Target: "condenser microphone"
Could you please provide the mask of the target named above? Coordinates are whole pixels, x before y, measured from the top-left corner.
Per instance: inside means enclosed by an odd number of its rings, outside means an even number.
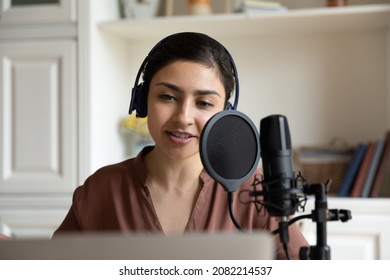
[[[292,165],[292,157],[291,138],[287,118],[282,115],[272,115],[265,118],[260,121],[260,144],[264,178],[262,183],[263,191],[264,204],[270,216],[276,217],[279,227],[278,231],[280,240],[286,253],[288,259],[290,259],[288,247],[289,239],[289,216],[294,213],[299,204],[295,186],[295,181]]]
[[[265,206],[269,214],[276,217],[285,218],[293,214],[297,207],[297,196],[295,192],[295,180],[293,170],[292,157],[291,138],[287,118],[282,115],[272,115],[265,118],[260,121],[260,145],[264,179],[262,184],[263,188]]]

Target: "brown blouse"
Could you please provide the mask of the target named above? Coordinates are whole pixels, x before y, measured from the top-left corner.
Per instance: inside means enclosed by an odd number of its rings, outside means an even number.
[[[54,236],[65,232],[76,231],[91,231],[154,232],[162,232],[162,228],[157,217],[149,191],[145,184],[147,180],[147,170],[142,157],[154,147],[147,147],[135,158],[101,168],[88,178],[83,185],[78,187],[74,192],[72,205],[65,219],[55,232]],[[208,232],[235,231],[236,229],[229,214],[227,192],[204,171],[199,175],[203,185],[184,232]],[[261,174],[258,169],[253,176],[234,193],[233,206],[233,212],[236,219],[244,230],[256,229],[273,230],[278,227],[277,221],[263,210],[259,212],[254,203],[244,203],[249,197],[244,190],[252,190],[253,180]],[[289,248],[291,259],[299,259],[299,248],[308,245],[305,239],[296,225],[290,225],[289,230],[290,239]],[[286,257],[277,234],[275,240],[277,259],[285,259]]]

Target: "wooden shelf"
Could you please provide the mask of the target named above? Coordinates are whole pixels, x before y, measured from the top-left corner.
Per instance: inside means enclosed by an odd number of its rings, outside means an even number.
[[[289,33],[342,31],[365,30],[388,30],[390,25],[390,4],[380,4],[376,5],[369,5],[353,6],[338,8],[323,8],[290,10],[286,12],[282,12],[258,14],[218,14],[210,16],[185,16],[159,17],[151,19],[134,19],[105,22],[101,22],[99,26],[101,30],[117,34],[129,40],[137,40],[156,39],[172,33],[184,31],[193,31],[206,33],[218,37],[230,37],[255,36],[267,34],[278,34]]]

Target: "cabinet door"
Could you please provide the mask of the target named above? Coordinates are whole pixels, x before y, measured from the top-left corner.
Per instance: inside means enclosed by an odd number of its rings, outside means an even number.
[[[338,221],[331,221],[327,223],[327,240],[331,250],[331,260],[367,260],[390,259],[390,206],[387,199],[343,199],[331,198],[329,201],[329,209],[347,209],[351,211],[352,219],[345,223]],[[302,230],[310,245],[316,245],[316,224],[309,220],[302,221]],[[307,210],[314,210],[313,200],[308,203]]]
[[[0,25],[29,24],[61,23],[70,23],[76,21],[76,4],[75,0],[33,0],[35,1],[27,0],[0,0]]]
[[[76,49],[74,41],[45,42],[32,42],[0,43],[0,140],[0,194],[24,193],[23,194],[71,193],[76,183],[77,171],[76,155],[77,149],[76,143],[77,135],[76,74]]]

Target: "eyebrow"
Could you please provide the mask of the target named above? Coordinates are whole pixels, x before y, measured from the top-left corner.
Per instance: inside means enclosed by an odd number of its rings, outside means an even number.
[[[183,94],[184,92],[185,91],[181,88],[173,84],[166,82],[161,82],[154,84],[157,86],[164,86],[176,92]],[[200,90],[196,90],[195,94],[198,95],[207,95],[211,94],[220,96],[221,97],[220,93],[214,90],[204,89],[198,89]]]

